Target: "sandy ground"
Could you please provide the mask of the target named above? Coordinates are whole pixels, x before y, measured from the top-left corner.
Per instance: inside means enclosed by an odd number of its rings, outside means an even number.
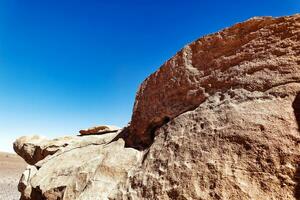
[[[0,200],[18,200],[20,196],[17,187],[19,179],[22,173],[26,167],[27,165],[24,160],[15,154],[6,153],[0,152]]]

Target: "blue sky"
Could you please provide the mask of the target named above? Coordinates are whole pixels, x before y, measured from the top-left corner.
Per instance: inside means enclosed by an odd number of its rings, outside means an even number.
[[[113,124],[124,127],[130,119],[135,94],[140,83],[186,44],[198,38],[254,16],[274,16],[289,15],[300,12],[300,0],[230,0],[226,1],[200,0],[196,1],[144,0],[112,0],[108,1],[94,0],[0,0],[0,151],[12,151],[12,141],[21,135],[40,134],[51,138],[66,135],[75,135],[79,129],[102,124]]]

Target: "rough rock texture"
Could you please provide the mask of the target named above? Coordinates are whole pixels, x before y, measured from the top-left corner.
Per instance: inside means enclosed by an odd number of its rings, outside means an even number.
[[[59,150],[60,148],[68,146],[70,144],[75,143],[81,140],[81,138],[77,137],[69,136],[58,138],[51,140],[47,139],[47,138],[35,135],[33,136],[24,136],[19,138],[15,141],[13,145],[15,152],[23,158],[27,163],[32,165],[43,159],[48,156],[53,154]]]
[[[132,200],[152,199],[156,200],[173,199],[187,200],[244,199],[300,199],[300,134],[299,130],[300,120],[300,14],[288,17],[276,18],[254,18],[217,33],[202,38],[187,46],[168,61],[156,72],[144,81],[137,94],[131,123],[128,127],[116,133],[78,137],[79,141],[61,147],[51,155],[35,163],[36,172],[30,175],[25,171],[24,175],[19,188],[24,199],[117,199]],[[27,154],[18,153],[26,158]]]
[[[290,83],[285,85],[275,87],[265,92],[253,92],[242,89],[236,89],[221,93],[217,93],[211,96],[195,110],[187,112],[178,116],[157,130],[155,140],[146,155],[142,164],[134,173],[126,185],[122,185],[115,199],[199,199],[203,200],[228,199],[254,199],[300,199],[300,136],[294,114],[293,103],[297,94],[300,90],[300,83]],[[300,97],[296,103],[300,106]]]
[[[30,179],[36,174],[37,170],[38,169],[34,166],[29,165],[23,173],[20,179],[18,186],[18,191],[22,193],[21,199],[29,199],[32,195],[32,188],[30,184]]]
[[[135,166],[137,162],[140,158],[141,152],[131,148],[124,148],[124,143],[123,139],[118,139],[111,141],[117,136],[117,132],[103,135],[80,137],[80,140],[60,149],[59,151],[35,164],[35,166],[30,166],[22,175],[19,185],[19,190],[22,194],[22,199],[48,199],[50,200],[63,199],[71,200],[78,199],[86,200],[91,199],[105,199],[116,188],[117,184],[127,180],[131,168]]]
[[[79,133],[82,135],[87,135],[98,134],[102,134],[112,132],[116,132],[121,129],[120,128],[115,126],[109,125],[100,125],[102,126],[98,126],[84,130],[80,130]]]
[[[275,86],[287,83],[300,81],[300,59],[299,55],[300,49],[300,15],[296,15],[291,17],[273,18],[269,17],[257,18],[253,18],[245,22],[237,24],[220,32],[201,38],[186,46],[172,58],[165,63],[161,68],[146,79],[141,85],[136,97],[130,129],[130,138],[128,141],[137,145],[140,143],[145,144],[151,144],[153,138],[151,132],[169,120],[189,110],[193,110],[210,96],[218,92],[223,93],[230,89],[234,89],[243,88],[249,91],[265,91]]]

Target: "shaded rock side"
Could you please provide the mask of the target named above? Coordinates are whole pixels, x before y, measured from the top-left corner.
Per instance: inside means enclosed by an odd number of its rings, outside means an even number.
[[[19,199],[34,199],[32,191],[32,186],[30,185],[30,181],[32,177],[36,174],[37,170],[37,168],[35,166],[29,165],[25,170],[22,175],[19,182],[18,187],[18,191],[21,192],[21,198]]]
[[[130,127],[127,142],[129,146],[133,145],[138,146],[146,146],[152,143],[154,130],[163,124],[184,112],[195,109],[209,97],[217,92],[225,92],[231,88],[233,89],[242,88],[249,91],[265,91],[275,86],[291,82],[300,82],[300,70],[299,66],[300,62],[300,15],[293,16],[276,18],[269,17],[253,18],[243,23],[239,23],[231,27],[214,34],[203,37],[186,46],[172,58],[160,67],[160,69],[147,78],[141,85],[137,93]]]

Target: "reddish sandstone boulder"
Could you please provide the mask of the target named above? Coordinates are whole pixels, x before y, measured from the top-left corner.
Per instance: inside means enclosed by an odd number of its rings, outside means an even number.
[[[211,35],[206,36],[197,40],[186,46],[144,81],[137,92],[130,128],[128,143],[139,145],[148,144],[152,143],[154,130],[159,127],[167,121],[187,111],[195,109],[210,96],[218,92],[225,92],[231,89],[235,89],[242,88],[249,91],[265,91],[276,86],[288,83],[300,81],[300,41],[300,14],[288,17],[274,18],[269,17],[253,18],[245,22],[237,24],[231,27]]]

